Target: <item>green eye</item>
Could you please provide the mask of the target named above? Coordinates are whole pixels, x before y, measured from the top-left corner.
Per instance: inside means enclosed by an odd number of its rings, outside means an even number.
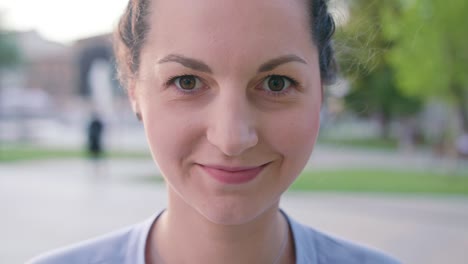
[[[191,91],[197,89],[201,87],[201,83],[199,79],[197,77],[190,75],[186,75],[188,76],[182,76],[175,79],[175,83],[178,88],[185,91]]]
[[[275,75],[271,76],[270,76],[264,80],[263,84],[263,88],[266,90],[273,92],[281,92],[286,89],[291,85],[291,81],[286,78],[286,77]]]

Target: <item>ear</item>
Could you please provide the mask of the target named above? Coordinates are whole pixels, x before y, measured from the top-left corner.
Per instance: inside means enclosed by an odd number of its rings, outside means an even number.
[[[131,80],[132,81],[129,81],[127,89],[129,99],[133,112],[138,115],[139,114],[141,113],[139,105],[138,98],[136,90],[136,85],[135,81]]]

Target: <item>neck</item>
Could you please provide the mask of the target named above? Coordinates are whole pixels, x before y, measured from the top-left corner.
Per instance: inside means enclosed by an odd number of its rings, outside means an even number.
[[[147,248],[149,263],[258,263],[273,264],[282,253],[285,239],[289,238],[288,226],[285,219],[278,210],[278,202],[254,219],[245,223],[233,225],[228,225],[213,223],[192,207],[187,204],[174,193],[169,190],[169,207],[160,217],[151,232]]]

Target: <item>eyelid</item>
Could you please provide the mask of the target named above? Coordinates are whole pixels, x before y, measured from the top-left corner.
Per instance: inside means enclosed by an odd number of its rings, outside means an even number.
[[[256,87],[260,86],[259,90],[261,90],[271,96],[280,96],[288,94],[293,89],[297,89],[300,84],[297,80],[293,78],[286,75],[278,74],[269,74],[260,80],[259,84],[258,84],[254,87]],[[272,77],[279,77],[284,78],[290,82],[290,86],[288,87],[284,90],[277,92],[272,91],[264,89],[263,86],[264,82],[269,78],[271,78]]]
[[[186,73],[188,74],[183,74],[175,75],[169,78],[165,83],[165,87],[167,88],[171,86],[177,86],[173,89],[175,89],[175,91],[183,95],[190,95],[198,93],[202,90],[207,87],[205,80],[202,78],[194,74],[192,74]],[[196,78],[200,82],[202,86],[199,88],[192,90],[185,90],[181,89],[175,84],[176,80],[185,77],[192,77]]]
[[[270,74],[265,76],[255,85],[256,89],[260,90],[267,94],[271,96],[280,96],[288,94],[291,90],[301,88],[301,83],[294,78],[287,75],[281,74]],[[178,78],[187,77],[193,77],[197,79],[201,82],[202,86],[203,87],[190,91],[183,90],[175,86],[176,91],[183,95],[191,95],[195,94],[200,93],[200,90],[206,89],[208,85],[205,79],[195,74],[187,73],[183,74],[174,75],[167,80],[164,84],[166,88],[167,88],[173,85],[176,86],[175,82]],[[279,77],[287,79],[290,83],[290,86],[283,91],[277,92],[267,90],[262,87],[265,80],[272,77]]]

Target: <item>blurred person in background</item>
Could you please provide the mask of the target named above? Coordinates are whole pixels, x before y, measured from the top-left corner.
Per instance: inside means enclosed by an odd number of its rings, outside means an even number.
[[[191,1],[181,0],[131,0],[120,21],[116,37],[116,50],[122,84],[127,88],[134,111],[143,124],[154,160],[158,165],[167,184],[168,198],[167,208],[144,222],[101,237],[43,255],[30,262],[36,264],[73,263],[124,263],[128,264],[159,263],[234,263],[297,264],[327,263],[332,264],[399,263],[382,253],[326,234],[297,222],[279,208],[280,198],[304,168],[314,147],[319,129],[323,86],[332,82],[336,73],[336,68],[331,39],[334,32],[334,21],[328,11],[326,0],[272,0],[226,1],[212,0]]]
[[[104,154],[103,143],[104,124],[99,115],[95,112],[92,114],[88,124],[87,131],[87,152],[90,158],[93,163],[94,170],[94,174],[97,176],[101,174],[102,160]]]

